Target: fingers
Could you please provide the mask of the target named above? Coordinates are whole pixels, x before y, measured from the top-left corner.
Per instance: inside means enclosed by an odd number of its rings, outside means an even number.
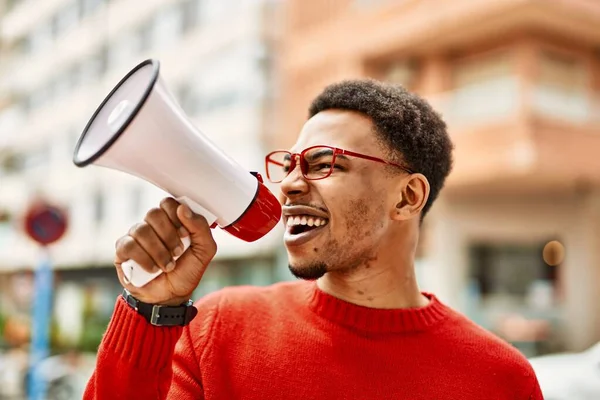
[[[155,272],[157,267],[166,272],[172,271],[175,266],[175,258],[180,256],[185,251],[179,235],[188,236],[189,232],[183,226],[177,214],[178,202],[172,198],[164,198],[160,204],[160,208],[152,208],[146,215],[143,222],[133,226],[125,237],[121,238],[117,243],[117,261],[121,262],[132,259],[149,272]]]
[[[128,233],[117,241],[116,248],[115,264],[120,283],[132,293],[136,293],[152,302],[170,301],[194,290],[211,260],[216,253],[216,244],[207,220],[201,215],[193,214],[188,207],[182,205],[173,198],[166,198],[161,201],[160,207],[151,209],[145,216],[144,221],[133,226]],[[168,273],[160,275],[141,288],[136,288],[127,281],[128,271],[122,271],[122,263],[128,260],[133,260],[146,271],[153,274],[161,270]],[[189,251],[183,251],[182,238],[189,237],[191,243]],[[179,267],[175,268],[175,258]]]
[[[120,264],[130,259],[134,260],[144,269],[149,272],[157,272],[157,266],[152,258],[137,242],[134,238],[128,235],[125,235],[116,242],[116,255],[115,264]]]
[[[132,237],[142,250],[146,252],[149,257],[153,260],[154,264],[164,271],[169,273],[174,267],[174,262],[172,252],[162,241],[158,233],[154,230],[150,224],[143,222],[135,225],[131,228],[128,234]],[[138,260],[133,257],[130,257],[136,261]]]
[[[178,257],[183,253],[184,249],[176,227],[165,211],[161,208],[153,208],[146,214],[145,221],[154,231],[163,244],[171,253],[172,257]]]
[[[177,210],[180,205],[181,204],[171,197],[163,199],[160,204],[160,208],[164,211],[172,223],[174,227],[178,230],[180,237],[185,237],[189,235],[189,233],[180,220],[177,214]]]

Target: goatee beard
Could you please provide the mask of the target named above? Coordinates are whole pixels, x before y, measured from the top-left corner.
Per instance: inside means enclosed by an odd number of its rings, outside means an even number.
[[[320,278],[325,275],[328,271],[327,265],[321,262],[319,263],[314,263],[309,265],[298,267],[293,266],[289,263],[289,269],[292,274],[297,278],[305,280],[316,280]]]

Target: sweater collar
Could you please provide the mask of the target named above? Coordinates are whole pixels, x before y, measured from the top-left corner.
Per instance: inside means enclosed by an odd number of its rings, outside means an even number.
[[[317,285],[313,280],[307,286],[309,308],[317,314],[331,322],[357,330],[378,333],[407,333],[423,331],[431,328],[443,319],[449,314],[449,308],[439,301],[435,295],[426,292],[422,292],[430,301],[428,305],[419,308],[401,309],[376,309],[358,305],[342,300],[324,292]]]

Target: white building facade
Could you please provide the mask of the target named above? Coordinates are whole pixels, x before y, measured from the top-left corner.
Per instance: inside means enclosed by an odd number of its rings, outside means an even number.
[[[79,169],[72,162],[73,151],[78,138],[94,110],[120,79],[139,62],[152,57],[160,61],[162,78],[193,122],[222,149],[249,170],[264,173],[263,157],[268,150],[270,107],[276,96],[271,69],[272,47],[277,37],[275,19],[276,3],[265,0],[6,0],[0,10],[1,41],[0,56],[0,209],[11,217],[0,223],[0,275],[11,276],[35,267],[39,251],[20,229],[20,218],[31,199],[39,194],[68,210],[70,221],[69,229],[63,240],[50,248],[56,270],[84,277],[100,267],[110,272],[114,255],[114,242],[167,194],[151,185],[122,173],[93,166]],[[281,278],[281,229],[279,225],[272,233],[255,243],[242,242],[217,229],[213,232],[219,247],[212,271],[208,271],[199,294],[232,283],[266,284]]]

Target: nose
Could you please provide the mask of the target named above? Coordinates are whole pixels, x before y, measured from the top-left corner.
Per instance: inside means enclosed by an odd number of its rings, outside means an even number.
[[[280,190],[284,196],[290,199],[300,197],[308,193],[310,187],[307,181],[304,177],[301,170],[300,166],[300,162],[296,162],[294,167],[289,173],[283,180],[280,184]]]

